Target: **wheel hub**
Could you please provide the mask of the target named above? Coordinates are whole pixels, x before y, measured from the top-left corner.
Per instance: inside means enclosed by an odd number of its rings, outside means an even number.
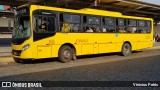
[[[71,54],[70,53],[68,50],[65,50],[63,55],[64,55],[65,58],[69,58]]]

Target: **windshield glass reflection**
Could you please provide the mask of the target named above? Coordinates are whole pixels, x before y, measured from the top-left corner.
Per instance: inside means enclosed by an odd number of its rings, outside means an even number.
[[[15,19],[15,24],[13,32],[13,38],[25,38],[29,37],[31,33],[30,30],[30,17],[28,16],[17,16]]]

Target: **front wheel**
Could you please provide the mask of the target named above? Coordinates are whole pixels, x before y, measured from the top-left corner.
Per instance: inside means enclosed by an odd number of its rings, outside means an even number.
[[[71,47],[67,45],[65,45],[61,47],[59,51],[58,56],[59,60],[64,63],[69,62],[70,62],[73,56],[73,51]]]
[[[121,55],[124,56],[129,56],[127,55],[131,54],[131,45],[128,43],[124,43],[121,50]]]

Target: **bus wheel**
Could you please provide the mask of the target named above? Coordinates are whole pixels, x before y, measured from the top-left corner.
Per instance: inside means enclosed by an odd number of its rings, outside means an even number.
[[[23,63],[23,61],[21,59],[17,58],[13,58],[16,63]]]
[[[61,47],[59,51],[58,56],[59,60],[64,63],[69,62],[70,62],[73,56],[73,51],[71,47],[67,45],[65,45]]]
[[[72,48],[73,53],[71,54],[73,54],[72,57],[73,60],[77,60],[76,53],[75,49]]]
[[[131,52],[131,45],[128,43],[124,43],[122,47],[121,54],[123,56],[128,56]]]

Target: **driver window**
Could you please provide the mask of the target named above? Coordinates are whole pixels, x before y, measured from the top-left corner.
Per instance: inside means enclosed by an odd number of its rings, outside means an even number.
[[[47,18],[45,17],[37,17],[36,21],[37,23],[37,29],[35,29],[39,32],[42,32],[47,31]]]
[[[33,20],[32,19],[33,23],[32,22],[34,32],[33,33],[33,40],[35,41],[50,37],[54,36],[57,30],[56,25],[57,16],[56,12],[48,10],[35,10],[33,13],[33,18],[32,16]]]
[[[35,22],[36,20],[36,26],[35,24],[36,30],[36,32],[55,32],[55,18],[53,17],[37,16]]]
[[[54,35],[56,31],[55,24],[55,17],[53,16],[36,16],[33,18],[34,22],[33,25],[34,23],[34,41],[49,37],[53,36]]]

